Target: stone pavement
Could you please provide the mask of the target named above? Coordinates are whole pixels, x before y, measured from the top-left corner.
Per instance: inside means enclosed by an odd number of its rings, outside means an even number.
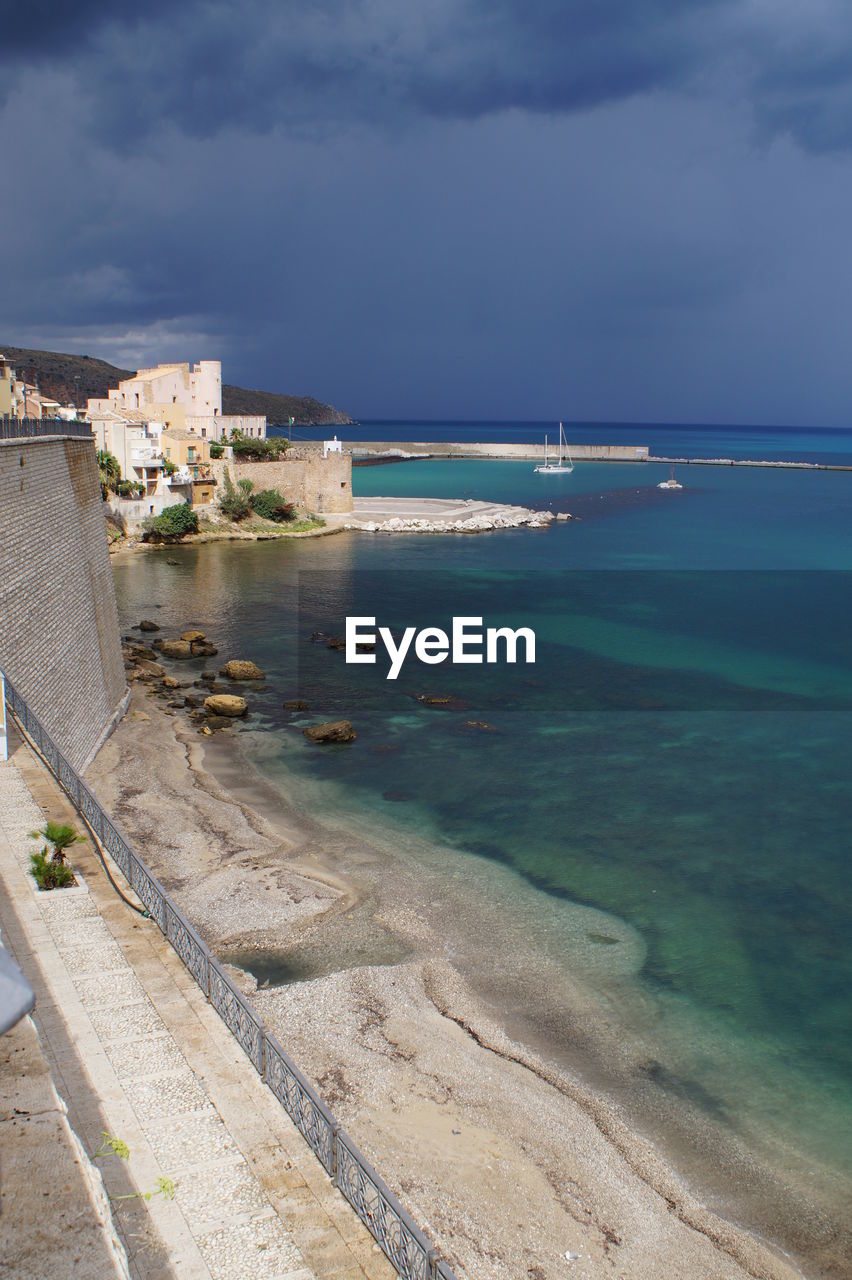
[[[128,1144],[129,1161],[110,1155],[96,1162],[112,1202],[112,1225],[102,1197],[100,1239],[109,1242],[113,1225],[123,1245],[133,1280],[314,1280],[391,1280],[395,1272],[341,1196],[152,921],[140,918],[114,893],[88,841],[72,849],[70,859],[81,880],[77,888],[38,894],[28,870],[28,853],[38,846],[26,836],[47,818],[83,825],[49,773],[13,730],[11,761],[0,764],[0,920],[4,940],[36,992],[35,1024],[58,1092],[67,1104],[69,1123],[90,1156],[101,1145],[103,1130]],[[4,1208],[13,1197],[25,1216],[5,1225],[4,1256],[15,1276],[79,1277],[121,1274],[121,1249],[113,1250],[109,1270],[73,1263],[67,1249],[59,1252],[48,1270],[28,1272],[21,1267],[41,1209],[34,1189],[28,1221],[26,1192],[13,1186],[11,1167],[2,1189]],[[137,1194],[156,1191],[161,1177],[174,1183],[174,1200],[157,1193],[147,1202]]]

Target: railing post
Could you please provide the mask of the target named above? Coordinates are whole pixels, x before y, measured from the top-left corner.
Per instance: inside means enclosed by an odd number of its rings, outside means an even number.
[[[338,1135],[341,1129],[341,1125],[334,1120],[331,1124],[332,1154],[332,1166],[331,1177],[332,1185],[338,1187],[338,1153],[339,1149],[338,1140]]]

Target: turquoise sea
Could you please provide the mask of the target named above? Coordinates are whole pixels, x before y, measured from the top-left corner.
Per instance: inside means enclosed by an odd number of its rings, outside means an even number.
[[[128,557],[114,566],[124,626],[158,604],[164,625],[198,624],[217,637],[224,653],[254,657],[269,673],[241,739],[267,778],[291,792],[293,775],[328,815],[349,814],[411,849],[425,840],[449,875],[494,891],[527,923],[524,945],[546,957],[550,979],[531,988],[526,967],[498,938],[476,940],[487,963],[460,949],[459,964],[513,1030],[616,1097],[712,1204],[790,1250],[810,1276],[849,1275],[849,1241],[842,1227],[852,1185],[852,1020],[850,1014],[852,675],[852,473],[682,467],[683,492],[657,490],[669,470],[660,465],[581,463],[570,476],[537,476],[528,462],[419,461],[354,470],[355,494],[486,498],[570,512],[581,518],[548,529],[437,537],[348,534],[297,543],[181,548],[165,556]],[[381,667],[345,667],[341,655],[309,640],[314,629],[339,632],[351,611],[374,613],[390,626],[443,624],[460,611],[536,629],[536,667],[410,668],[392,685]],[[758,434],[764,457],[852,455],[852,433],[752,433],[738,441],[739,456],[753,455]],[[307,744],[282,700],[307,696],[318,716],[349,714],[359,733],[353,746],[320,750]],[[612,1028],[636,1049],[624,1062],[567,1010],[569,978],[579,964]],[[598,908],[612,924],[586,936],[587,965],[567,924],[577,904]],[[454,696],[446,709],[417,702],[422,693]]]

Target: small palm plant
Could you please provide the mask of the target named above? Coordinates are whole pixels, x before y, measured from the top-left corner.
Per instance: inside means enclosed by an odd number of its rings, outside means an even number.
[[[47,856],[46,846],[42,851],[30,855],[32,873],[39,888],[44,891],[64,888],[75,883],[75,877],[71,868],[66,863],[54,861]]]
[[[71,825],[49,821],[41,829],[29,833],[31,838],[46,841],[41,851],[30,855],[32,873],[40,889],[47,890],[65,887],[75,882],[74,873],[65,861],[65,851],[74,844],[85,839]],[[50,857],[48,845],[53,849]]]
[[[52,862],[65,863],[65,851],[74,844],[83,841],[85,837],[77,832],[71,824],[48,821],[44,827],[30,833],[30,838],[45,840],[52,848]],[[47,846],[42,853],[47,855]]]

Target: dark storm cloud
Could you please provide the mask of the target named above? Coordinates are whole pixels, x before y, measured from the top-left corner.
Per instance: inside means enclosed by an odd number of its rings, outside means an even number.
[[[154,133],[165,121],[194,136],[210,136],[227,127],[262,133],[278,127],[299,131],[334,131],[352,120],[388,129],[417,117],[471,119],[511,110],[548,114],[573,113],[659,91],[732,92],[746,97],[767,134],[789,133],[804,147],[818,151],[852,146],[852,21],[838,0],[786,5],[754,0],[425,0],[413,6],[392,0],[183,0],[139,6],[85,0],[72,8],[41,3],[27,7],[6,26],[13,32],[0,54],[8,60],[51,57],[59,64],[74,59],[82,90],[92,92],[99,129],[117,140]]]
[[[139,5],[128,0],[68,0],[26,0],[25,4],[0,2],[0,64],[14,65],[23,57],[29,60],[38,61],[57,56],[65,57],[87,43],[94,33],[107,24],[125,28],[139,26],[143,17]],[[169,0],[145,0],[144,19],[149,19],[171,8]]]

